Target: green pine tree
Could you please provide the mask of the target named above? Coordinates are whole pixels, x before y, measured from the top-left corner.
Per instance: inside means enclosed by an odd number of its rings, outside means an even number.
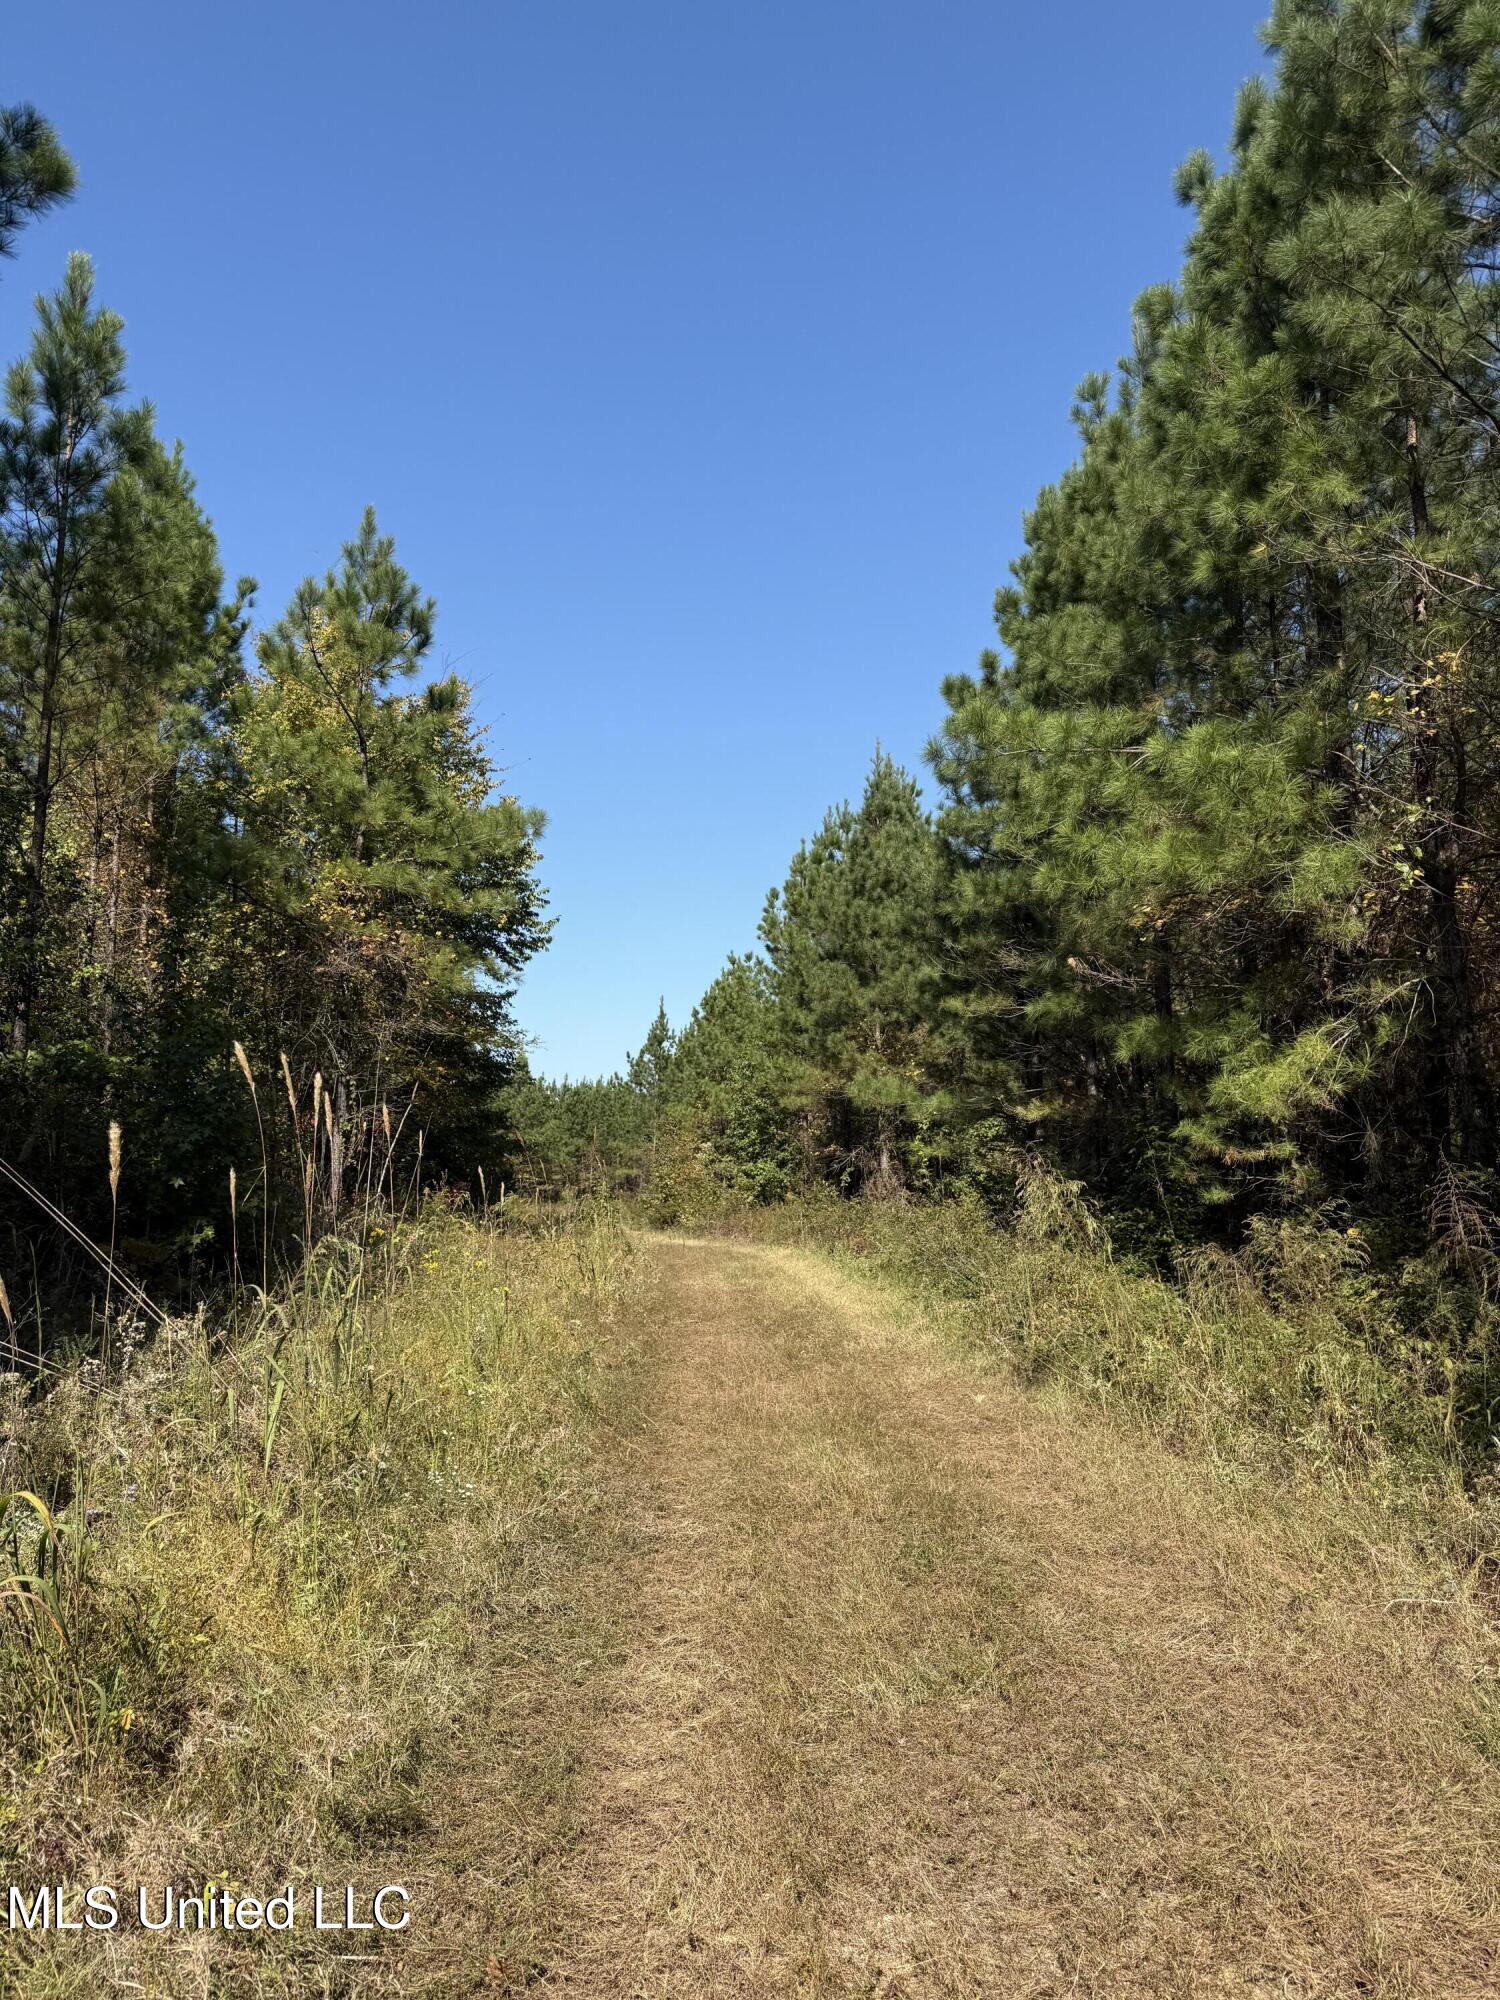
[[[0,597],[0,670],[8,740],[5,760],[8,908],[18,913],[4,926],[3,967],[9,994],[11,1050],[24,1058],[31,1043],[49,919],[49,825],[55,798],[69,776],[72,735],[89,728],[101,670],[96,600],[118,545],[116,512],[109,504],[114,482],[147,459],[151,444],[149,411],[122,408],[125,361],[119,316],[94,306],[92,267],[86,257],[74,255],[61,291],[37,301],[38,324],[28,357],[9,370],[0,440],[0,499],[3,503],[3,593]]]
[[[845,805],[830,812],[818,834],[795,857],[785,884],[769,898],[761,925],[778,1028],[793,1071],[806,1139],[842,1183],[892,1193],[921,1169],[923,1135],[932,1113],[926,1069],[933,1039],[936,948],[932,927],[939,868],[937,845],[912,780],[888,756],[877,754],[858,810]]]
[[[516,1068],[520,1048],[508,1012],[516,976],[549,934],[535,868],[541,816],[497,789],[495,770],[471,715],[467,686],[453,675],[410,689],[430,650],[435,607],[417,591],[368,512],[337,570],[300,586],[289,612],[260,642],[260,669],[237,700],[233,728],[240,769],[238,887],[251,915],[250,989],[259,988],[261,1019],[241,1037],[275,1054],[285,1048],[299,1066],[399,1099],[419,1092],[433,1156],[469,1172],[500,1142],[498,1095]]]
[[[1490,276],[1496,124],[1491,8],[1309,3],[1279,6],[1270,33],[1278,77],[1243,93],[1226,174],[1195,157],[1178,179],[1198,218],[1180,285],[1146,294],[1114,400],[1098,380],[1080,398],[1081,459],[1027,520],[1028,549],[998,607],[1005,653],[947,688],[950,714],[935,750],[950,854],[953,1010],[965,1023],[966,1088],[1095,1179],[1169,1207],[1360,1187],[1409,1205],[1411,1175],[1493,1158],[1492,1069],[1481,1013],[1495,769],[1486,728],[1497,658],[1486,598],[1496,512],[1496,304]]]
[[[24,225],[70,197],[76,185],[76,171],[49,122],[30,104],[0,108],[0,256],[14,256],[16,239]]]
[[[735,956],[710,985],[677,1042],[670,1078],[669,1105],[681,1152],[685,1144],[729,1195],[762,1203],[783,1198],[795,1185],[798,1163],[788,1106],[791,1079],[780,1039],[768,967],[756,958]]]

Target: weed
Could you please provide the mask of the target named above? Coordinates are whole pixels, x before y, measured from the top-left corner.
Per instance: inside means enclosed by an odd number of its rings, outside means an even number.
[[[482,1227],[429,1202],[381,1239],[379,1285],[359,1244],[325,1237],[298,1276],[267,1301],[239,1304],[229,1322],[170,1321],[110,1373],[86,1362],[64,1371],[45,1393],[0,1402],[0,1464],[14,1488],[0,1514],[0,1795],[10,1802],[0,1836],[15,1881],[78,1871],[90,1881],[327,1880],[353,1850],[415,1824],[474,1692],[476,1647],[503,1612],[496,1581],[557,1533],[598,1417],[598,1328],[635,1284],[633,1254],[616,1220],[599,1211],[568,1225]],[[124,1944],[118,1972],[162,1996],[193,1990],[191,1968],[146,1961],[144,1941]],[[34,1939],[17,1992],[50,1993],[61,1962]]]

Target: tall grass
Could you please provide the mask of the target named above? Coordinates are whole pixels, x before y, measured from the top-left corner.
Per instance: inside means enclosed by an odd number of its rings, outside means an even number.
[[[251,1095],[260,1147],[261,1161],[262,1216],[261,1249],[262,1270],[261,1287],[263,1296],[268,1296],[270,1287],[271,1189],[270,1166],[266,1135],[255,1076],[244,1046],[237,1038],[233,1043],[233,1055]]]
[[[64,1528],[37,1492],[21,1489],[0,1494],[0,1540],[5,1563],[0,1573],[0,1655],[19,1684],[40,1734],[63,1735],[83,1761],[90,1755],[103,1719],[88,1699],[92,1685],[83,1674],[74,1631],[74,1613],[84,1591],[86,1550],[74,1532],[72,1550],[64,1548]]]
[[[125,1134],[108,1129],[109,1248],[103,1248],[7,1161],[0,1171],[104,1276],[104,1340],[53,1345],[21,1376],[10,1296],[0,1289],[13,1369],[0,1380],[0,1839],[12,1880],[326,1880],[344,1857],[415,1822],[433,1758],[462,1721],[474,1645],[510,1572],[559,1527],[560,1497],[586,1460],[599,1407],[595,1334],[635,1282],[627,1238],[605,1212],[477,1218],[422,1187],[422,1133],[408,1134],[413,1110],[298,1077],[282,1053],[283,1113],[261,1095],[248,1051],[231,1048],[253,1108],[257,1162],[228,1163],[228,1290],[191,1313],[168,1316],[117,1261]],[[161,1993],[197,1991],[195,1972],[138,1961],[139,1944],[123,1944],[104,1981]],[[26,1940],[11,1992],[73,1992],[52,1943]],[[242,1219],[258,1282],[242,1285]]]
[[[399,1120],[386,1119],[366,1167],[358,1232],[312,1239],[300,1270],[277,1289],[122,1340],[116,1368],[82,1358],[40,1386],[11,1373],[0,1384],[0,1839],[11,1880],[262,1881],[345,1879],[353,1856],[417,1823],[436,1758],[472,1690],[476,1642],[585,1467],[602,1399],[598,1331],[634,1290],[634,1256],[607,1213],[483,1223],[436,1199],[401,1202],[394,1167]],[[108,1976],[158,1994],[195,1991],[192,1968],[132,1957],[150,1946],[124,1941]],[[69,1991],[49,1942],[16,1946],[28,1965],[7,1992]],[[319,1131],[320,1174],[331,1155],[321,1091],[303,1138]]]
[[[104,1308],[104,1322],[107,1342],[112,1298],[118,1230],[119,1191],[123,1154],[121,1126],[117,1120],[111,1120],[108,1129],[108,1181],[110,1196],[110,1234],[106,1273],[106,1286]]]
[[[1023,1178],[1009,1227],[1000,1228],[975,1204],[912,1205],[819,1199],[723,1218],[719,1227],[831,1250],[888,1279],[942,1313],[958,1340],[990,1350],[1026,1383],[1053,1383],[1145,1424],[1171,1445],[1228,1466],[1258,1465],[1294,1477],[1308,1473],[1378,1486],[1392,1498],[1448,1493],[1473,1526],[1463,1487],[1485,1488],[1494,1451],[1463,1422],[1464,1385],[1445,1344],[1413,1335],[1389,1284],[1375,1280],[1359,1230],[1310,1221],[1257,1224],[1239,1254],[1203,1248],[1184,1258],[1173,1282],[1116,1259],[1103,1226],[1076,1190],[1040,1172]]]

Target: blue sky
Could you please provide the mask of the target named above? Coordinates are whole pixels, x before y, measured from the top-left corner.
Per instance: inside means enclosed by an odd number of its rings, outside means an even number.
[[[991,641],[990,601],[1019,545],[1021,510],[1072,454],[1068,409],[1077,380],[1122,351],[1135,292],[1176,270],[1186,224],[1169,191],[1172,167],[1198,144],[1222,147],[1236,87],[1258,64],[1262,0],[1159,0],[1146,9],[1075,0],[1025,7],[988,0],[488,0],[300,0],[229,6],[81,0],[8,18],[3,99],[32,98],[54,119],[83,172],[76,203],[32,231],[0,282],[4,352],[25,344],[31,297],[79,246],[97,259],[100,297],[126,316],[133,384],[185,445],[232,574],[256,574],[269,621],[301,575],[331,562],[369,500],[439,609],[438,654],[471,679],[510,787],[549,814],[543,870],[559,929],[524,983],[518,1011],[547,1073],[608,1071],[641,1039],[659,995],[679,1022],[730,951],[751,946],[764,894],[830,802],[857,791],[877,739],[914,767],[940,716],[939,682]]]

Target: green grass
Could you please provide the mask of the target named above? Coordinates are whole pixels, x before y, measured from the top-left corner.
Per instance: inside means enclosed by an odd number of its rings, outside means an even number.
[[[372,1295],[366,1253],[324,1245],[300,1286],[229,1336],[199,1318],[136,1343],[118,1373],[80,1365],[39,1398],[11,1380],[3,1407],[0,1675],[0,1853],[11,1882],[234,1883],[265,1893],[288,1881],[353,1881],[433,1818],[488,1674],[523,1651],[513,1640],[589,1528],[595,1444],[625,1390],[603,1334],[639,1284],[632,1250],[608,1213],[499,1230],[432,1211],[379,1251],[387,1281]],[[213,1939],[212,1974],[177,1942],[118,1934],[105,1939],[6,1940],[2,1989],[31,1997],[140,1988],[154,1994],[282,1991],[288,1956]],[[299,1932],[289,1943],[297,1955],[338,1949]]]

